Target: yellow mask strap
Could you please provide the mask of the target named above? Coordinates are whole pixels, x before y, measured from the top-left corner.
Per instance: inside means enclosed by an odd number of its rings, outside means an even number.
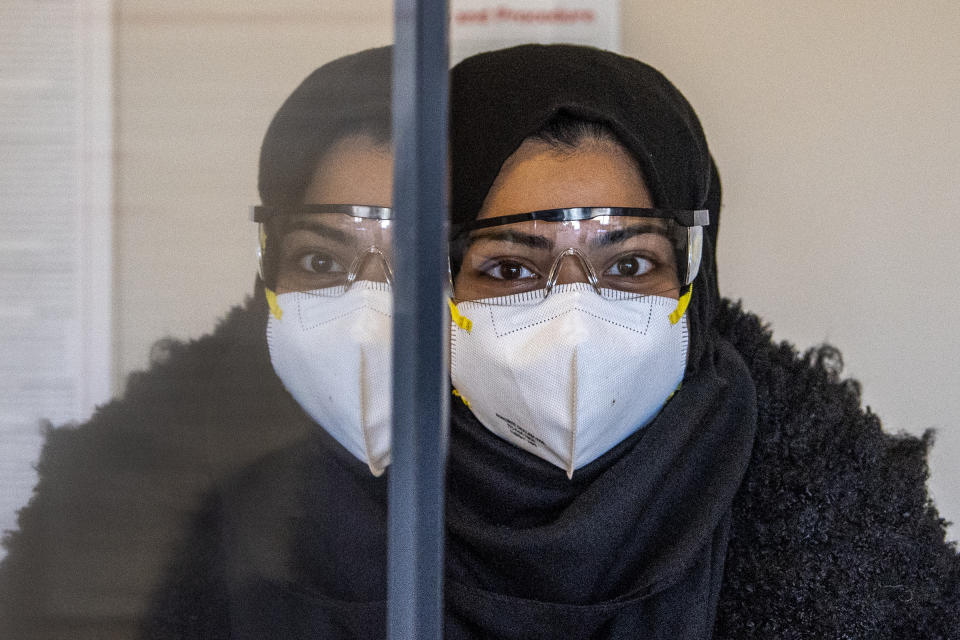
[[[677,307],[670,313],[669,317],[671,324],[677,324],[685,314],[692,295],[692,283],[688,288],[687,292],[679,297]]]
[[[458,398],[469,408],[471,408],[471,404],[455,387],[452,391],[453,396]]]
[[[665,404],[671,400],[676,394],[678,392],[681,390],[683,382],[681,381],[677,386],[670,394],[664,404]]]
[[[266,287],[265,294],[270,311],[274,317],[278,320],[282,319],[283,312],[277,301],[277,294],[272,290]]]
[[[468,332],[472,331],[472,321],[465,316],[461,315],[457,306],[452,299],[448,298],[448,304],[452,321],[459,327]]]

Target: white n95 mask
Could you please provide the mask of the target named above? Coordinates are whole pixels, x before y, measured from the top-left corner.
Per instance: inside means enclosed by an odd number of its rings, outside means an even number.
[[[381,475],[390,461],[392,330],[392,292],[385,282],[358,281],[346,292],[336,296],[324,295],[326,290],[278,294],[271,304],[272,312],[267,325],[267,338],[272,365],[286,388],[307,413],[354,456],[367,464],[375,476]]]
[[[655,417],[683,379],[689,341],[685,315],[675,323],[669,318],[679,302],[675,299],[658,296],[613,300],[603,298],[587,283],[556,285],[548,297],[517,295],[508,300],[460,302],[455,311],[470,320],[451,323],[451,375],[454,386],[478,420],[496,435],[566,471],[568,477],[647,424]]]

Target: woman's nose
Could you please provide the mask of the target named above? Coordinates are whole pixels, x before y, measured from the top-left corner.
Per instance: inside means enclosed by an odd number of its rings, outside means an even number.
[[[567,284],[579,282],[591,283],[589,267],[585,263],[582,257],[576,254],[564,254],[561,258],[555,284]]]
[[[357,273],[356,280],[363,280],[381,282],[392,282],[392,271],[385,255],[379,250],[370,248],[362,257]]]

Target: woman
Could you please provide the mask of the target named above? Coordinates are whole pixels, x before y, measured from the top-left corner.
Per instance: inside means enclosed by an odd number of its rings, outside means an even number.
[[[454,402],[448,505],[448,628],[486,630],[476,637],[634,637],[655,638],[836,637],[943,638],[960,636],[960,562],[926,493],[925,440],[884,434],[876,417],[861,410],[857,384],[839,381],[839,354],[827,347],[800,357],[787,345],[775,345],[760,320],[718,296],[715,258],[721,187],[697,118],[687,102],[661,74],[637,61],[593,48],[526,46],[474,56],[455,68],[452,81],[453,241],[454,294],[458,301],[453,328],[451,378],[463,403]],[[638,219],[588,207],[622,207],[661,225],[696,210],[709,209],[698,273],[687,285],[693,233],[673,221],[674,253],[650,240],[604,254],[611,237],[624,239]],[[686,354],[675,346],[678,323],[687,327]],[[634,402],[625,422],[614,404]],[[593,446],[579,447],[580,437],[592,438]]]

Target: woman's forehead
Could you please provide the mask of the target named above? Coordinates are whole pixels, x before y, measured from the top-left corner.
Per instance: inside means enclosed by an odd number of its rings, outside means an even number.
[[[392,202],[393,166],[393,150],[377,145],[367,134],[345,137],[333,145],[322,157],[304,194],[304,203],[331,204],[358,204],[390,207]]]
[[[588,140],[575,149],[560,149],[541,141],[527,140],[504,163],[485,200],[478,219],[545,209],[585,206],[652,207],[653,203],[635,159],[616,142]]]

